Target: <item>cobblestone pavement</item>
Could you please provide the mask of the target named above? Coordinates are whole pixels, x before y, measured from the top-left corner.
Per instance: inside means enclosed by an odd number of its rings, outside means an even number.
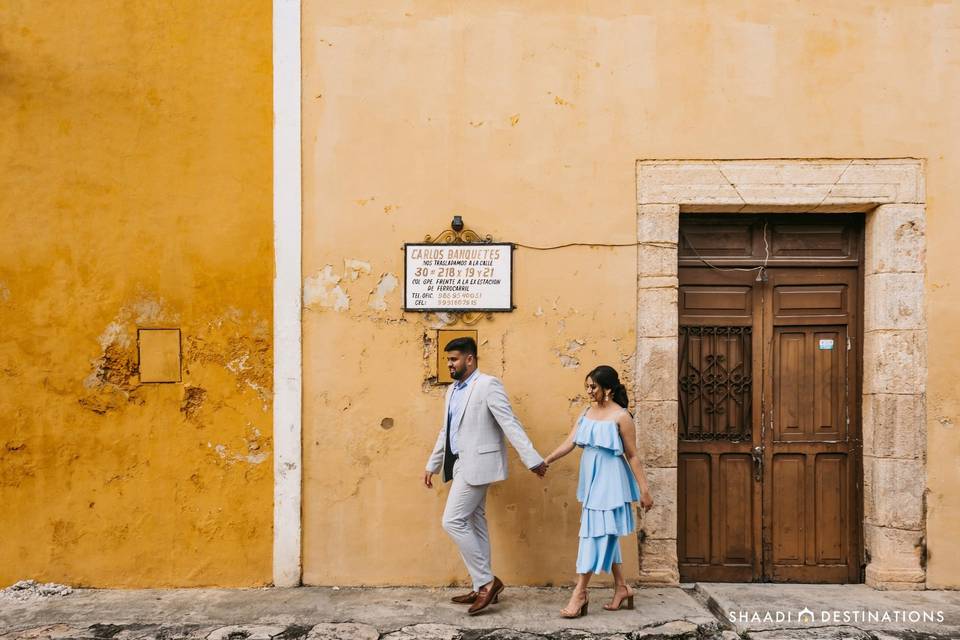
[[[697,625],[672,623],[626,633],[596,634],[574,629],[564,630],[543,634],[505,628],[461,630],[454,626],[428,623],[409,626],[383,633],[373,626],[360,623],[321,623],[312,627],[301,625],[231,625],[220,627],[196,625],[93,625],[89,627],[75,627],[64,623],[23,630],[0,636],[4,639],[59,640],[73,639],[96,640],[110,639],[115,640],[154,639],[163,640],[419,640],[542,640],[546,638],[568,640],[622,640],[635,639],[655,640],[671,638],[740,640],[734,631],[719,631],[715,629],[698,629]]]
[[[56,624],[16,631],[1,635],[2,639],[33,640],[345,640],[630,640],[658,640],[675,639],[698,640],[800,640],[823,639],[858,640],[955,640],[959,635],[930,634],[905,631],[877,632],[864,631],[848,626],[826,626],[807,629],[786,629],[745,633],[741,635],[734,631],[679,622],[624,633],[596,634],[581,630],[569,629],[542,634],[507,628],[462,630],[454,626],[425,623],[382,632],[373,626],[360,623],[321,623],[312,627],[303,625],[259,625],[253,624],[220,626],[128,624],[124,625],[96,624],[86,627]]]
[[[873,591],[859,584],[840,587],[805,585],[689,585],[689,589],[637,589],[636,611],[605,612],[600,605],[611,596],[607,589],[592,589],[590,615],[569,621],[557,615],[569,592],[565,589],[509,588],[500,604],[475,617],[465,616],[463,607],[448,602],[455,589],[346,589],[312,588],[284,589],[76,590],[66,596],[23,600],[0,597],[0,640],[415,640],[652,640],[669,639],[708,640],[797,640],[823,638],[870,640],[960,640],[960,592],[913,592],[907,595]],[[825,605],[856,609],[889,607],[896,606],[944,611],[945,622],[933,624],[857,624],[763,620],[762,613],[777,610],[798,611],[806,605],[818,612]],[[747,612],[733,620],[730,611]],[[839,592],[848,595],[844,601],[836,599]]]

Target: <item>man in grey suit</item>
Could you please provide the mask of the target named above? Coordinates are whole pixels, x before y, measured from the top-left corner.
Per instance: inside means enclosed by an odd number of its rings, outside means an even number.
[[[457,545],[472,580],[473,589],[470,593],[452,598],[454,602],[471,605],[467,613],[476,614],[497,600],[504,587],[503,582],[492,573],[490,548],[485,511],[485,501],[488,485],[507,478],[507,455],[504,438],[508,439],[519,455],[525,466],[542,478],[547,470],[547,465],[536,450],[513,412],[501,380],[477,371],[477,345],[471,337],[455,339],[446,345],[447,363],[454,382],[446,394],[444,422],[426,466],[424,485],[432,489],[432,475],[442,472],[443,482],[452,481],[442,521],[444,528]]]

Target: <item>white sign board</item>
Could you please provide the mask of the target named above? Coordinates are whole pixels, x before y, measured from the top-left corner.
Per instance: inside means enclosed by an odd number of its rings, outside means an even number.
[[[494,244],[452,244],[448,245],[426,244],[405,244],[405,275],[404,306],[406,311],[512,311],[512,245],[508,243]]]

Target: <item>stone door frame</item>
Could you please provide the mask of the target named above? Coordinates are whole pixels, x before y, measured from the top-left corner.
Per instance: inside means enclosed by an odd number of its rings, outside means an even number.
[[[634,393],[638,426],[638,447],[658,503],[643,519],[640,547],[640,581],[661,584],[679,583],[677,548],[677,501],[678,233],[680,212],[757,213],[865,213],[862,413],[864,548],[867,555],[866,585],[879,589],[923,589],[925,585],[925,535],[927,324],[925,310],[925,163],[916,159],[768,160],[641,160],[637,162],[637,219],[638,249],[636,375]]]

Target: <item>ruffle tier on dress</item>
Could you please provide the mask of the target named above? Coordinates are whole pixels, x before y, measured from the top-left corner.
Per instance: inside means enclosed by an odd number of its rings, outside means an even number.
[[[579,537],[577,573],[610,572],[612,564],[622,562],[618,537],[631,533],[636,528],[632,503],[640,499],[640,489],[623,455],[623,447],[616,422],[592,420],[581,415],[575,436],[575,444],[583,448],[576,499],[583,504]]]

